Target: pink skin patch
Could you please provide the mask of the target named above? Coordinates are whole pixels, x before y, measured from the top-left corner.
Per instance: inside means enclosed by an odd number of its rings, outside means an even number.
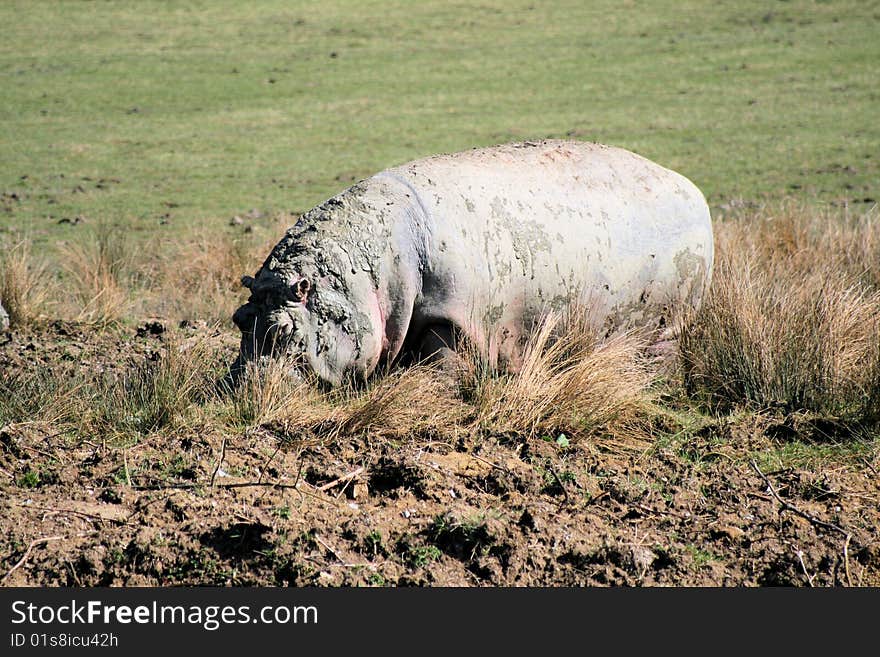
[[[377,292],[369,295],[367,306],[371,320],[380,329],[379,334],[382,338],[376,341],[375,345],[376,349],[375,353],[369,355],[368,362],[370,368],[374,367],[379,361],[382,356],[388,352],[389,346],[389,342],[386,332],[387,300],[381,298]]]

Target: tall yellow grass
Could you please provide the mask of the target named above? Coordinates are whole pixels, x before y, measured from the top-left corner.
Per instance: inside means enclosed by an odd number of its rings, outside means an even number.
[[[396,371],[376,381],[364,391],[354,391],[345,396],[342,412],[334,429],[335,434],[340,437],[368,432],[390,437],[395,437],[454,434],[466,426],[473,413],[456,394],[453,382],[448,376],[432,367],[421,365],[402,370]]]
[[[50,295],[47,277],[47,265],[44,259],[33,256],[30,241],[22,240],[0,254],[0,300],[10,317],[10,325],[14,328],[32,323],[44,313]]]
[[[843,421],[860,423],[876,421],[880,407],[880,226],[876,212],[858,217],[840,217],[790,206],[778,211],[716,224],[719,252],[711,291],[704,306],[681,336],[681,360],[685,386],[689,392],[723,411],[738,407],[773,408],[791,412],[808,412]]]
[[[66,275],[67,306],[73,306],[73,318],[80,321],[98,324],[109,324],[120,321],[128,311],[130,278],[133,259],[132,246],[119,230],[108,226],[100,226],[91,240],[63,244],[60,250],[61,263]]]
[[[643,352],[646,343],[642,337],[632,334],[622,334],[600,341],[586,314],[576,310],[574,314],[564,319],[552,314],[542,320],[525,348],[521,367],[513,374],[490,375],[475,387],[476,422],[480,427],[496,431],[521,433],[531,436],[564,432],[570,436],[594,435],[622,428],[645,412],[651,384],[655,377]]]
[[[257,248],[248,241],[224,232],[199,231],[187,240],[173,243],[149,244],[152,257],[139,264],[145,284],[141,305],[145,312],[163,317],[212,322],[229,322],[231,315],[242,296],[240,281],[242,274],[251,273],[261,263],[266,253],[257,253]]]

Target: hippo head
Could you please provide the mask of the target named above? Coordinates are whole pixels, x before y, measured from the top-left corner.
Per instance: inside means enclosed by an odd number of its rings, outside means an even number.
[[[286,274],[263,267],[256,277],[244,276],[241,284],[252,293],[247,302],[234,313],[233,320],[242,333],[240,355],[233,368],[233,376],[239,375],[247,362],[266,357],[287,358],[291,364],[291,374],[300,377],[314,375],[323,385],[336,386],[351,378],[357,379],[364,371],[363,354],[373,351],[369,320],[355,310],[346,296],[324,281],[297,274]]]

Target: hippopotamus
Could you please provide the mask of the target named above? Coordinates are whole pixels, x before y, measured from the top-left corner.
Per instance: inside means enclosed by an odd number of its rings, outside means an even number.
[[[493,368],[516,370],[529,332],[544,314],[584,303],[600,331],[642,326],[661,334],[670,332],[676,312],[697,307],[710,282],[714,256],[711,217],[702,192],[685,177],[624,149],[579,141],[548,140],[510,144],[428,157],[390,168],[357,183],[302,215],[273,249],[255,275],[241,278],[251,297],[232,317],[242,334],[240,353],[232,372],[263,356],[291,356],[293,373],[311,373],[330,387],[346,381],[362,381],[399,363],[447,355],[466,340]]]

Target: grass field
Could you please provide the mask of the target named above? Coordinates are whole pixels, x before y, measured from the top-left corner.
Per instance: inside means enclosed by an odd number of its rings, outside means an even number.
[[[716,207],[735,199],[760,200],[791,196],[867,206],[880,195],[880,124],[875,120],[880,98],[880,2],[595,2],[563,1],[405,2],[30,2],[0,3],[4,37],[0,46],[0,119],[4,128],[0,148],[0,228],[29,231],[40,240],[71,237],[72,229],[62,219],[112,222],[141,233],[184,231],[195,223],[223,225],[233,216],[255,208],[264,212],[303,211],[361,177],[419,156],[520,139],[569,136],[627,147],[691,177]]]
[[[0,585],[220,584],[423,585],[859,585],[880,583],[880,181],[880,2],[479,2],[8,2],[0,3],[0,83],[0,298],[12,318],[12,331],[0,333],[0,491]],[[381,168],[437,152],[543,137],[567,137],[624,146],[687,175],[704,191],[714,212],[717,258],[711,294],[680,335],[678,359],[659,363],[636,335],[601,342],[588,330],[565,330],[555,342],[535,336],[525,370],[513,375],[488,371],[477,358],[451,379],[419,367],[393,373],[362,388],[325,392],[289,381],[282,363],[255,370],[233,392],[216,387],[238,347],[230,315],[244,297],[238,277],[253,272],[296,215]]]

